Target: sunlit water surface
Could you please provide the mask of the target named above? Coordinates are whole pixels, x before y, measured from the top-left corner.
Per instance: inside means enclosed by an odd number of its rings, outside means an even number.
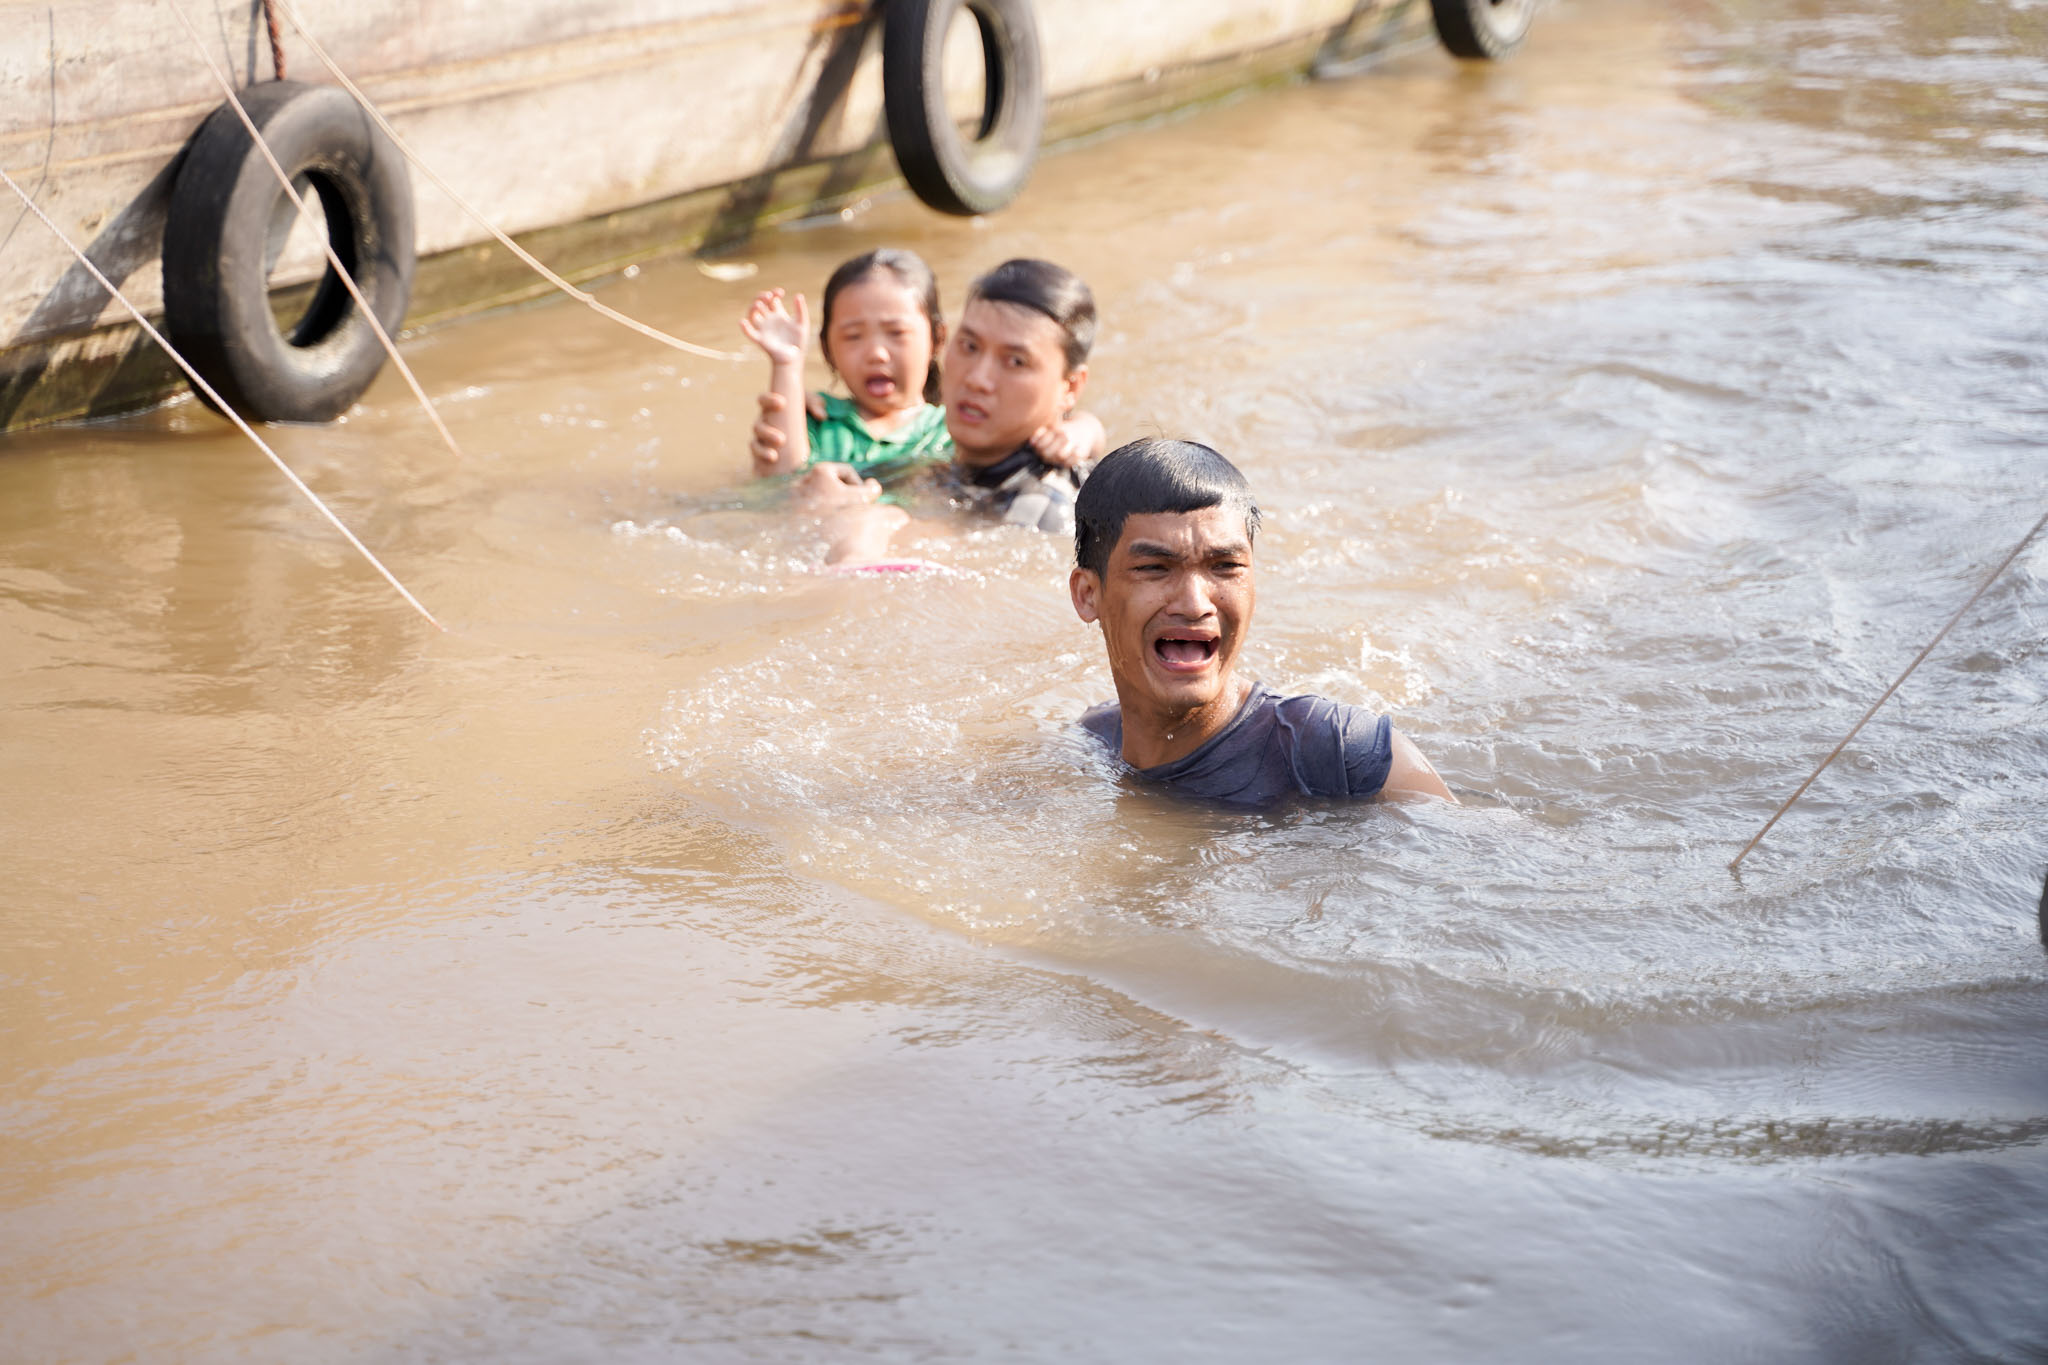
[[[1116,435],[1190,435],[1238,458],[1267,509],[1253,673],[1395,714],[1465,798],[1461,808],[1304,806],[1251,816],[1183,806],[1123,782],[1071,725],[1109,687],[1097,639],[1066,606],[1061,543],[966,525],[913,547],[955,571],[875,582],[812,573],[817,547],[736,492],[758,366],[678,360],[567,306],[543,305],[443,328],[408,347],[467,452],[451,462],[391,376],[340,426],[276,430],[281,450],[454,629],[426,631],[234,435],[190,403],[118,424],[8,438],[0,462],[0,811],[9,871],[0,924],[0,1356],[10,1360],[2026,1360],[2048,1355],[2048,976],[2034,918],[2048,846],[2048,544],[2028,552],[1742,869],[1732,854],[2039,514],[2048,490],[2048,7],[2019,1],[1690,4],[1572,0],[1504,68],[1464,70],[1428,51],[1349,82],[1274,91],[1048,156],[1021,205],[989,222],[940,220],[900,195],[754,245],[755,281],[716,281],[680,260],[607,285],[607,301],[715,345],[761,282],[815,291],[835,261],[880,242],[924,252],[955,306],[973,272],[1017,253],[1058,258],[1092,281],[1106,319],[1088,399]]]

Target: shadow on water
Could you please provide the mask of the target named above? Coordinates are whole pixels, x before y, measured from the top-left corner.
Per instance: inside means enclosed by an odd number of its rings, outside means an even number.
[[[860,63],[879,38],[880,7],[866,7],[829,32],[815,35],[805,58],[823,42],[825,50],[816,82],[796,107],[777,138],[764,170],[731,186],[704,233],[702,250],[710,254],[735,247],[750,237],[773,198],[778,177],[787,168],[811,160],[818,139],[834,115],[841,111]],[[864,179],[868,162],[879,148],[871,146],[870,154],[836,159],[812,199],[813,208],[836,202]]]
[[[1310,74],[1319,79],[1341,79],[1355,76],[1401,52],[1431,41],[1414,28],[1413,19],[1418,10],[1417,0],[1359,0],[1350,13],[1329,34],[1311,61]]]
[[[39,358],[12,373],[0,387],[0,427],[50,399],[40,391],[52,360],[67,337],[88,326],[113,303],[104,289],[83,265],[74,261],[5,346],[39,349]],[[117,288],[159,256],[170,190],[182,157],[174,157],[129,204],[116,214],[83,250]],[[148,338],[137,332],[131,344],[115,355],[78,363],[59,380],[67,395],[90,390],[84,411],[93,416],[135,408],[137,392],[166,389],[181,378],[175,367]],[[32,223],[35,232],[46,231],[40,223]]]

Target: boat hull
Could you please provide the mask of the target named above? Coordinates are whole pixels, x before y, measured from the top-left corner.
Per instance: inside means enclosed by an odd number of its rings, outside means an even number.
[[[827,209],[899,179],[883,130],[879,24],[873,6],[824,0],[600,0],[493,8],[382,0],[297,0],[307,26],[423,159],[495,222],[568,277],[587,280],[661,254],[738,242],[765,223]],[[64,6],[9,7],[32,22],[0,25],[0,76],[14,95],[0,115],[0,163],[146,313],[161,311],[160,245],[171,184],[185,143],[222,97],[197,48],[165,6],[133,0],[86,0]],[[1038,0],[1050,140],[1067,138],[1303,69],[1319,54],[1414,34],[1415,5],[1383,0]],[[134,409],[178,388],[178,375],[54,238],[24,213],[0,247],[0,427],[14,428]],[[447,198],[415,177],[420,265],[406,325],[414,327],[531,296],[545,288]],[[258,6],[192,6],[213,57],[240,83],[273,78],[272,59]],[[286,73],[298,80],[329,80],[310,47],[285,24]],[[318,259],[298,263],[301,281],[318,275]]]

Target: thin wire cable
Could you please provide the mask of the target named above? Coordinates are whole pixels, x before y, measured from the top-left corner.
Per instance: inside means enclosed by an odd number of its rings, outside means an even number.
[[[2048,512],[2044,514],[1990,573],[1948,621],[1864,714],[1855,725],[1779,808],[1729,865],[1733,871],[1739,864],[1854,738],[1877,711],[1934,650],[1953,628],[2044,528],[2048,528]]]
[[[321,234],[322,249],[331,269],[335,271],[388,355],[401,374],[451,453],[461,460],[461,450],[412,371],[325,234]],[[219,68],[199,33],[176,0],[164,0],[188,33],[227,99],[301,217],[310,216],[305,201],[261,135],[225,74]]]
[[[0,169],[0,178],[50,231],[65,245],[88,272],[226,417],[245,434],[295,487],[426,621],[439,630],[447,630],[248,424],[225,401],[185,358],[179,353],[73,241],[41,209],[30,196],[4,169]]]
[[[700,357],[718,360],[744,360],[743,355],[686,342],[611,308],[550,269],[513,240],[424,163],[314,37],[288,0],[275,0],[297,32],[338,83],[352,95],[419,173],[444,193],[493,238],[554,287],[610,319],[654,341]]]

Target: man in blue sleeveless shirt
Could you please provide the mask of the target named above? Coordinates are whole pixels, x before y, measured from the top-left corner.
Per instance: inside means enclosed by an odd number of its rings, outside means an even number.
[[[1454,797],[1420,751],[1382,716],[1313,695],[1283,696],[1235,674],[1236,655],[1251,624],[1255,597],[1253,541],[1261,517],[1242,474],[1215,449],[1189,442],[1143,439],[1109,453],[1082,487],[1076,507],[1076,565],[1069,578],[1073,604],[1082,621],[1100,623],[1118,698],[1087,711],[1081,723],[1143,777],[1192,796],[1242,805],[1266,805],[1291,795],[1346,798]]]

